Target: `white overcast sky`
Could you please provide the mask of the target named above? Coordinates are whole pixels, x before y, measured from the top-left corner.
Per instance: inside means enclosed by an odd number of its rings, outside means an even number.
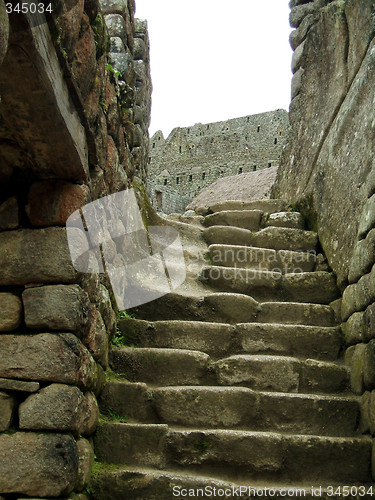
[[[221,121],[281,108],[288,109],[290,101],[291,73],[290,67],[292,53],[288,40],[290,32],[288,0],[136,0],[136,17],[148,20],[151,52],[151,73],[153,86],[150,136],[160,128],[166,138],[174,127]]]

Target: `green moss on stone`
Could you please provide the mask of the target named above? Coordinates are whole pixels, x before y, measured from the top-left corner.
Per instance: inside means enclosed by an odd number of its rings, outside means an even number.
[[[93,30],[94,34],[95,43],[96,49],[96,58],[99,59],[103,55],[109,52],[110,48],[110,40],[105,24],[103,17],[101,13],[99,13],[94,21],[91,26]]]

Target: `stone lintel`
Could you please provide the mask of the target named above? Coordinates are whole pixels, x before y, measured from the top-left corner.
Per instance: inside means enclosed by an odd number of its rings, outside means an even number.
[[[42,19],[38,25],[26,30],[25,20],[20,13],[18,16],[11,16],[10,21],[12,33],[9,40],[9,48],[3,63],[4,70],[0,75],[1,115],[21,147],[29,152],[35,170],[39,178],[48,178],[55,177],[77,181],[88,181],[88,157],[86,136],[77,111],[74,106],[59,64],[47,23]]]

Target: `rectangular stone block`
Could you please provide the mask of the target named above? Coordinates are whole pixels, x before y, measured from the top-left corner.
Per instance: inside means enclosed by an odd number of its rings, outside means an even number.
[[[41,385],[37,382],[30,382],[15,380],[10,379],[0,378],[0,390],[18,391],[23,392],[28,392],[32,393],[38,391]]]
[[[19,426],[21,430],[71,432],[75,436],[92,434],[96,427],[99,417],[99,411],[94,396],[88,392],[84,394],[77,387],[60,384],[52,384],[35,394],[30,395],[19,407]]]
[[[66,228],[60,228],[52,227],[44,229],[24,229],[0,233],[0,267],[2,271],[0,275],[0,285],[24,285],[32,283],[76,283],[79,275],[72,265],[67,239]]]
[[[78,480],[79,459],[77,445],[73,437],[59,434],[18,433],[0,435],[0,494],[15,493],[39,497],[56,497],[68,494],[73,491]]]
[[[14,411],[16,406],[16,401],[14,396],[4,392],[0,392],[0,432],[4,432],[8,430],[12,422],[13,416]]]
[[[76,385],[81,388],[95,391],[99,376],[99,370],[93,358],[77,337],[72,334],[40,334],[33,336],[0,335],[0,377],[6,378],[63,383],[71,385]]]
[[[29,202],[26,208],[27,215],[33,226],[37,227],[56,226],[65,226],[66,221],[71,214],[90,201],[90,192],[88,187],[84,185],[73,184],[62,180],[45,180],[45,181],[34,183],[31,187],[29,193]],[[42,198],[43,203],[39,203]]]
[[[83,291],[79,285],[52,285],[42,287],[28,288],[22,293],[22,298],[25,310],[25,320],[27,328],[43,329],[76,332],[80,335],[82,329],[87,325],[90,308],[90,302],[87,293]]]

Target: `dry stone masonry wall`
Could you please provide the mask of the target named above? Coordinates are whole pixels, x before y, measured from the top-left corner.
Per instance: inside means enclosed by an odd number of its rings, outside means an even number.
[[[374,108],[375,68],[375,6],[373,1],[365,0],[327,1],[320,0],[310,1],[292,0],[290,21],[294,30],[289,38],[294,51],[292,66],[294,74],[292,86],[292,100],[290,109],[291,139],[284,152],[272,196],[283,198],[303,212],[310,228],[316,230],[330,266],[336,275],[343,295],[341,307],[342,328],[346,343],[346,361],[351,367],[351,385],[354,392],[362,397],[362,431],[375,436],[375,321],[375,255],[374,251],[375,223],[375,178],[374,133],[375,113]]]
[[[66,3],[58,18],[46,19],[31,30],[26,30],[30,19],[19,14],[6,15],[2,0],[0,7],[0,356],[0,499],[65,497],[86,500],[85,488],[94,462],[93,437],[99,418],[97,398],[103,387],[108,363],[108,349],[116,330],[116,309],[107,275],[78,273],[73,267],[68,246],[65,224],[68,217],[82,206],[106,195],[138,185],[137,177],[146,180],[151,85],[149,69],[147,24],[134,18],[134,0],[103,1],[100,5],[98,0],[73,0]]]
[[[132,154],[136,170],[141,173],[142,180],[146,182],[147,173],[148,141],[149,143],[148,129],[150,121],[151,105],[151,83],[149,57],[149,41],[146,20],[134,19],[133,11],[134,0],[127,2],[116,0],[101,0],[105,21],[110,37],[110,59],[114,71],[119,73],[120,106],[126,120],[126,129],[128,137],[132,144]]]
[[[191,127],[175,128],[166,140],[161,131],[156,132],[150,140],[148,177],[148,193],[155,209],[168,214],[173,212],[182,213],[185,208],[200,191],[211,184],[219,178],[258,170],[279,165],[279,160],[287,139],[289,126],[288,115],[284,109],[221,122],[205,124],[197,124]]]

